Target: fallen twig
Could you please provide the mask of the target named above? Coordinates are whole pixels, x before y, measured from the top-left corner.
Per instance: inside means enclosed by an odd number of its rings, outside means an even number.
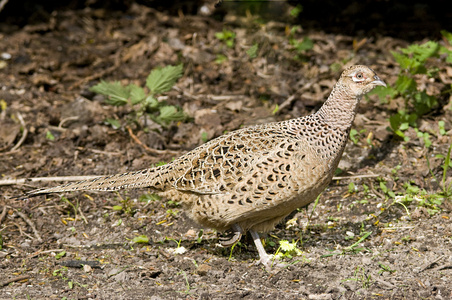
[[[164,155],[166,154],[177,155],[181,153],[179,151],[167,150],[159,150],[150,148],[139,140],[137,136],[133,133],[131,128],[128,125],[126,128],[134,141],[141,146],[148,152],[152,154],[159,155]]]
[[[25,214],[17,210],[16,209],[16,213],[31,227],[36,239],[40,242],[42,242],[43,241],[39,234],[39,233],[34,224]]]
[[[35,252],[28,256],[27,255],[27,259],[33,258],[39,255],[44,254],[55,252],[60,252],[64,250],[65,249],[51,249],[49,250],[40,250]]]
[[[392,289],[396,288],[396,286],[386,281],[380,279],[376,277],[373,277],[372,279],[381,284],[385,286],[390,289]]]
[[[28,275],[23,275],[21,276],[20,276],[6,280],[2,282],[0,282],[0,287],[6,286],[7,285],[11,283],[23,280],[30,278],[30,276]]]
[[[417,272],[418,273],[420,273],[429,268],[434,264],[436,263],[445,257],[446,256],[442,255],[440,256],[434,260],[425,264],[422,266],[421,267]]]
[[[382,175],[376,174],[365,174],[361,175],[345,176],[336,176],[331,179],[334,180],[340,180],[351,179],[368,178],[372,178],[379,177]]]
[[[8,206],[5,205],[3,208],[3,210],[0,216],[0,225],[2,224],[3,220],[5,217],[7,212]]]
[[[17,113],[17,116],[20,122],[23,129],[22,135],[19,141],[18,142],[9,152],[17,150],[22,144],[25,140],[27,136],[28,132],[25,122],[21,114],[19,113]]]

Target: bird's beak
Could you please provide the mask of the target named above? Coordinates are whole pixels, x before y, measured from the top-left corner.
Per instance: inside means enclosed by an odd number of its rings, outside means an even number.
[[[370,82],[373,84],[377,86],[382,86],[387,87],[386,83],[380,79],[376,74],[374,77],[374,81]]]

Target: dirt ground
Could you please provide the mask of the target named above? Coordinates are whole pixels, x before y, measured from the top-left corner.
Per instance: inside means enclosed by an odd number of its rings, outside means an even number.
[[[354,124],[356,141],[348,144],[340,167],[342,171],[321,196],[318,205],[296,211],[264,239],[267,252],[276,253],[280,240],[298,241],[299,256],[285,257],[286,267],[267,270],[253,264],[259,258],[251,239],[246,237],[232,249],[219,246],[217,233],[208,228],[201,228],[187,218],[177,202],[143,200],[147,190],[122,191],[118,193],[79,193],[44,196],[22,201],[10,199],[34,188],[62,184],[58,181],[14,184],[6,180],[44,177],[112,174],[145,168],[183,153],[222,133],[248,125],[283,120],[308,114],[317,110],[328,95],[343,68],[352,64],[369,64],[389,86],[395,83],[400,70],[391,53],[410,42],[382,35],[367,38],[300,29],[294,33],[297,39],[310,38],[315,45],[297,57],[289,38],[291,24],[282,22],[259,22],[256,16],[239,17],[228,13],[221,22],[210,16],[163,13],[135,3],[125,12],[102,9],[56,10],[47,22],[18,27],[3,24],[0,36],[0,180],[0,299],[452,299],[452,205],[449,198],[436,206],[423,204],[421,195],[409,203],[397,201],[407,193],[406,182],[431,194],[439,193],[443,160],[452,141],[451,64],[438,64],[441,81],[431,82],[420,76],[417,83],[441,94],[441,107],[419,120],[419,128],[430,133],[431,146],[427,147],[411,127],[406,133],[410,141],[399,140],[388,128],[388,119],[400,104],[400,99],[382,104],[374,94],[363,100]],[[129,107],[113,107],[88,89],[102,80],[143,85],[151,69],[184,63],[184,73],[171,91],[159,98],[180,107],[192,118],[163,127],[151,120],[123,123],[118,130],[105,121],[108,117],[126,121],[131,112]],[[214,36],[225,28],[236,33],[235,41],[231,48]],[[256,42],[260,46],[254,58],[246,53]],[[142,235],[149,238],[149,243],[137,243],[133,240]],[[439,120],[444,120],[445,134],[439,134]]]

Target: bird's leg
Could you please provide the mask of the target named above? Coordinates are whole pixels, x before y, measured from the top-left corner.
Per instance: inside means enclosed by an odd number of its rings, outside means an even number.
[[[220,244],[225,247],[229,247],[231,246],[241,239],[243,232],[243,230],[240,225],[236,224],[233,224],[232,227],[233,236],[229,238],[220,238]]]
[[[271,262],[272,258],[272,256],[267,254],[264,248],[260,238],[257,232],[253,230],[249,230],[259,254],[260,259],[259,260],[256,264],[260,264],[260,263],[266,266],[269,266]]]
[[[272,255],[267,254],[264,248],[260,238],[257,232],[253,230],[250,229],[249,231],[252,237],[258,251],[260,259],[255,263],[256,265],[261,264],[265,266],[266,268],[279,267],[283,267],[287,266],[285,264],[275,263],[274,260],[274,256]]]

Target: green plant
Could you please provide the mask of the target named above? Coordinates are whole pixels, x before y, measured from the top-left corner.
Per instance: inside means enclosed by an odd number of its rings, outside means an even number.
[[[63,196],[61,196],[60,200],[65,203],[69,205],[73,210],[74,214],[74,218],[77,219],[77,214],[79,207],[79,201],[76,197],[76,203],[75,205],[65,197]]]
[[[149,238],[145,235],[140,235],[138,236],[133,238],[132,241],[134,243],[144,244],[148,244],[149,242]]]
[[[120,203],[120,205],[115,205],[113,206],[113,210],[118,211],[124,211],[124,213],[131,215],[132,215],[135,213],[136,209],[134,208],[133,201],[131,201],[131,198],[127,196],[124,199],[118,192],[116,193]]]
[[[444,160],[442,166],[443,171],[442,176],[442,178],[440,182],[440,186],[442,190],[440,194],[440,195],[446,197],[444,198],[451,199],[452,197],[452,181],[448,183],[447,182],[447,173],[449,169],[452,169],[451,152],[452,148],[452,144],[451,144],[448,149],[446,156],[445,156],[441,154],[437,154],[435,157],[439,158]],[[438,182],[438,180],[432,171],[430,167],[430,163],[427,155],[426,157],[428,166],[431,174],[434,179]]]
[[[303,10],[303,6],[299,4],[296,5],[298,6],[296,6],[291,9],[290,9],[289,13],[292,17],[297,18],[299,15]]]
[[[131,120],[135,122],[139,117],[147,116],[157,123],[165,126],[174,121],[184,121],[189,117],[179,108],[172,105],[168,105],[163,101],[157,100],[156,96],[169,91],[183,74],[183,64],[153,69],[148,76],[146,80],[146,89],[142,87],[132,84],[124,85],[117,81],[113,82],[102,81],[98,84],[92,87],[91,91],[106,96],[105,103],[115,106],[120,106],[129,105],[133,113]],[[120,123],[118,120],[109,118],[106,122],[115,128],[120,128]]]
[[[222,32],[217,32],[215,33],[215,37],[219,40],[225,43],[227,47],[232,48],[234,47],[236,34],[232,31],[225,29],[224,28]]]
[[[354,144],[357,144],[358,142],[358,137],[357,139],[358,132],[357,130],[352,128],[350,131],[350,138]]]
[[[312,40],[308,37],[304,37],[301,41],[295,38],[295,34],[296,32],[301,30],[301,26],[296,25],[298,26],[293,26],[290,30],[288,36],[289,43],[293,48],[296,54],[294,58],[294,59],[299,60],[305,60],[305,54],[307,50],[311,50],[313,48],[314,44]]]
[[[255,58],[257,57],[257,53],[259,48],[258,49],[258,44],[256,43],[254,43],[253,46],[250,47],[246,52],[251,59]]]
[[[435,66],[438,59],[445,59],[439,54],[446,53],[445,61],[452,64],[452,52],[435,41],[429,41],[421,45],[413,44],[405,48],[400,49],[400,52],[393,51],[392,55],[401,68],[401,70],[393,87],[378,87],[369,94],[377,94],[382,102],[386,102],[387,98],[392,99],[400,97],[403,99],[404,103],[396,113],[390,116],[389,121],[391,130],[398,136],[407,141],[410,139],[403,133],[410,127],[416,128],[418,119],[438,107],[438,95],[429,95],[425,88],[419,87],[415,79],[420,74],[432,79],[437,79],[439,68]],[[442,30],[443,35],[452,45],[452,34]],[[422,133],[418,131],[417,135],[426,142],[426,145],[430,143],[428,137],[424,135],[420,136]]]
[[[152,193],[148,193],[150,194],[144,194],[140,195],[139,199],[137,199],[141,202],[147,202],[147,203],[161,200],[161,198],[158,194]]]
[[[438,122],[439,134],[443,136],[444,135],[446,135],[445,124],[446,123],[442,120],[441,120],[439,121]]]
[[[430,139],[430,134],[426,132],[422,132],[416,128],[414,129],[416,133],[418,138],[423,141],[424,144],[426,148],[429,148],[432,144],[432,143]]]
[[[55,140],[55,136],[53,135],[51,131],[47,130],[46,133],[46,139],[50,141],[54,141]]]
[[[181,275],[182,274],[185,280],[186,288],[186,290],[184,291],[179,291],[177,292],[182,292],[187,295],[189,295],[191,293],[190,290],[190,285],[188,279],[188,277],[185,271],[183,270],[181,270],[181,271],[177,273],[177,275]]]
[[[385,272],[393,273],[397,271],[392,269],[388,266],[387,266],[380,262],[378,262],[379,266],[380,266],[381,270],[377,273],[381,275],[384,271]]]
[[[343,282],[348,281],[352,281],[361,282],[363,288],[367,288],[370,287],[371,283],[371,274],[367,275],[367,273],[364,268],[360,267],[357,267],[354,272],[354,276],[355,277],[342,280],[341,281]]]
[[[299,256],[303,253],[302,252],[301,250],[297,248],[297,245],[298,241],[292,241],[292,243],[286,240],[280,240],[279,243],[280,245],[277,250],[275,254],[275,258],[281,258],[286,257],[290,259],[295,256]]]

